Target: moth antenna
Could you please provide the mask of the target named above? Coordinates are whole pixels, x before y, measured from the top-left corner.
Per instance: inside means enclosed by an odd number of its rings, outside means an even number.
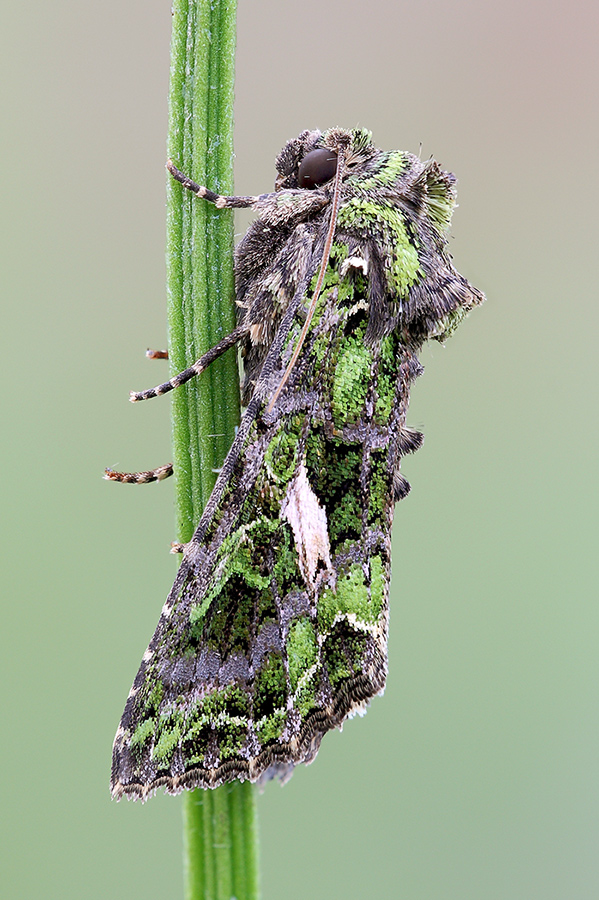
[[[265,412],[271,412],[283,388],[287,381],[300,353],[313,317],[322,286],[329,259],[336,226],[337,217],[340,201],[341,178],[345,155],[343,148],[339,148],[337,165],[331,209],[331,216],[321,263],[317,282],[310,305],[307,312],[305,321],[296,346],[286,370]]]

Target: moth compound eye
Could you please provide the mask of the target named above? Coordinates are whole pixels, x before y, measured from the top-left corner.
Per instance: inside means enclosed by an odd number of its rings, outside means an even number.
[[[337,164],[337,153],[332,150],[324,148],[319,148],[308,153],[303,159],[299,167],[298,174],[298,187],[303,188],[310,189],[323,184],[335,176]]]

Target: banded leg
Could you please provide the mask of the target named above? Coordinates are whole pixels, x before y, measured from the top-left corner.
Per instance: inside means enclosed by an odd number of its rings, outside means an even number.
[[[212,362],[237,343],[248,334],[247,326],[238,327],[196,361],[192,366],[176,375],[169,381],[150,389],[139,392],[130,392],[130,401],[135,402],[148,399],[168,392],[185,383],[195,376],[201,374]]]
[[[274,195],[271,193],[255,196],[225,196],[217,194],[206,187],[198,184],[185,175],[174,166],[173,162],[169,159],[166,165],[167,169],[176,181],[177,181],[185,188],[197,196],[214,204],[218,209],[229,208],[251,208],[257,206],[260,202]]]
[[[166,360],[169,358],[168,351],[155,350],[148,348],[146,351],[146,357],[150,359],[162,359]]]
[[[142,472],[132,473],[128,473],[116,472],[109,468],[105,469],[104,479],[123,483],[140,484],[163,480],[169,477],[173,474],[173,463],[161,466],[155,469]]]

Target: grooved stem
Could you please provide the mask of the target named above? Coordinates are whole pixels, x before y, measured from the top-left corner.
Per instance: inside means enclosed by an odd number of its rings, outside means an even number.
[[[219,193],[232,194],[233,118],[236,0],[174,0],[169,105],[169,127],[167,155],[184,173]],[[170,374],[184,370],[235,328],[232,211],[218,210],[192,196],[169,176],[167,191],[167,265]],[[258,900],[256,792],[251,784],[235,782],[213,790],[184,792],[184,867],[186,900]],[[236,352],[231,349],[199,376],[173,392],[172,410],[178,541],[185,542],[190,539],[212,489],[218,470],[234,437],[240,409]]]

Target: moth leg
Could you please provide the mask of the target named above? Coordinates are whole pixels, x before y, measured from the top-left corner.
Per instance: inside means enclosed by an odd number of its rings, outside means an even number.
[[[165,359],[165,360],[169,358],[168,351],[164,350],[163,351],[159,350],[154,350],[147,348],[145,356],[150,359]]]
[[[104,479],[124,483],[140,484],[163,480],[169,477],[173,474],[173,464],[171,463],[148,471],[132,473],[128,473],[116,472],[109,468],[105,469]]]
[[[153,388],[138,392],[130,392],[130,402],[136,402],[164,394],[185,383],[195,376],[200,374],[216,359],[246,336],[248,332],[247,326],[237,328],[207,352],[189,368],[181,372],[168,381]]]
[[[206,200],[214,204],[218,209],[227,208],[247,208],[255,206],[264,197],[260,196],[232,196],[230,197],[217,194],[206,187],[196,183],[174,166],[173,162],[169,159],[167,162],[166,167],[175,180],[179,182],[183,187],[189,190],[197,196]]]

